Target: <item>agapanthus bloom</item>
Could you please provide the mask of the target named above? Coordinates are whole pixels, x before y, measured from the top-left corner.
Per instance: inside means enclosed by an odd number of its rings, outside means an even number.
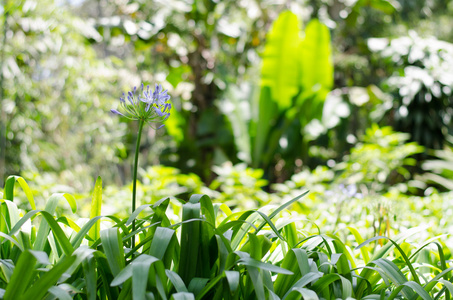
[[[120,97],[120,106],[119,110],[111,109],[111,112],[125,117],[131,120],[140,120],[147,123],[154,128],[153,123],[163,123],[170,116],[171,104],[167,102],[171,97],[167,94],[167,90],[163,91],[161,85],[156,84],[154,92],[150,89],[149,85],[145,88],[142,83],[140,91],[137,91],[136,87],[125,95],[123,92],[123,97]],[[162,124],[157,129],[163,126]]]

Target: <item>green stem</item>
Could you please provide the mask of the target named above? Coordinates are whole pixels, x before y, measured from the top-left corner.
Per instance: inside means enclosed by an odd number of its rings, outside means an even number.
[[[136,209],[136,185],[137,179],[138,161],[139,151],[141,136],[144,124],[144,120],[140,120],[139,122],[139,126],[137,140],[136,146],[134,163],[133,178],[133,182],[132,203],[132,214]],[[131,247],[132,249],[135,245],[135,235],[133,235],[132,238],[132,243]],[[132,232],[135,231],[135,218],[132,223]]]

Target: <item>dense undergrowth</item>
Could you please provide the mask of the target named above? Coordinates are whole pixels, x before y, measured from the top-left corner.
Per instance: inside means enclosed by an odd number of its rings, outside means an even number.
[[[55,193],[48,198],[43,209],[36,209],[44,203],[35,203],[35,197],[23,178],[11,176],[7,180],[2,198],[0,228],[1,243],[0,286],[3,299],[319,299],[353,298],[360,299],[449,299],[453,289],[450,263],[451,255],[441,236],[424,241],[420,238],[425,229],[415,228],[407,230],[394,237],[376,236],[365,241],[363,228],[350,226],[335,233],[329,232],[289,209],[304,203],[311,193],[307,191],[279,205],[264,205],[258,209],[231,209],[224,203],[213,201],[208,195],[192,194],[186,202],[174,197],[165,197],[151,204],[142,205],[131,215],[124,218],[111,215],[101,216],[101,204],[110,202],[103,192],[99,177],[92,193],[90,219],[74,219],[57,211],[57,207],[66,202],[74,213],[77,208],[74,197],[66,193]],[[15,203],[15,196],[20,190],[24,193],[31,209],[19,209]],[[137,236],[136,245],[132,245],[132,236]],[[131,232],[133,219],[137,229]]]

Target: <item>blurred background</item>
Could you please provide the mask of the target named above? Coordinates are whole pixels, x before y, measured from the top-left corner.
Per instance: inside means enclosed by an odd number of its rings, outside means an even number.
[[[185,173],[198,188],[203,182],[214,190],[226,185],[231,172],[249,172],[244,177],[253,179],[251,193],[282,190],[290,178],[294,182],[287,189],[293,188],[305,172],[315,172],[313,180],[328,181],[335,176],[320,172],[326,167],[347,184],[359,184],[362,192],[368,190],[380,191],[400,183],[405,183],[404,191],[423,196],[430,187],[445,192],[453,188],[452,116],[453,60],[453,2],[446,0],[305,0],[294,1],[264,0],[170,0],[160,1],[132,0],[2,0],[0,8],[0,81],[1,129],[0,183],[9,175],[18,174],[40,183],[54,183],[81,193],[91,191],[96,177],[101,175],[105,184],[120,186],[131,183],[131,168],[138,124],[113,116],[109,109],[118,107],[120,95],[136,86],[159,83],[168,89],[174,109],[165,127],[157,131],[149,128],[145,129],[140,151],[141,179],[144,184]]]

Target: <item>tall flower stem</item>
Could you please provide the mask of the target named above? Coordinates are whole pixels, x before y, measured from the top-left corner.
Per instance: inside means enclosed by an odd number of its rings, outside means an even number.
[[[144,120],[140,120],[139,122],[139,126],[137,139],[136,146],[134,162],[133,179],[132,203],[132,214],[136,209],[136,188],[137,178],[138,162],[139,150],[142,132],[145,121]],[[135,247],[135,235],[133,235],[132,238],[132,245],[131,243],[132,248]],[[132,232],[136,231],[135,230],[135,218],[132,223]]]

